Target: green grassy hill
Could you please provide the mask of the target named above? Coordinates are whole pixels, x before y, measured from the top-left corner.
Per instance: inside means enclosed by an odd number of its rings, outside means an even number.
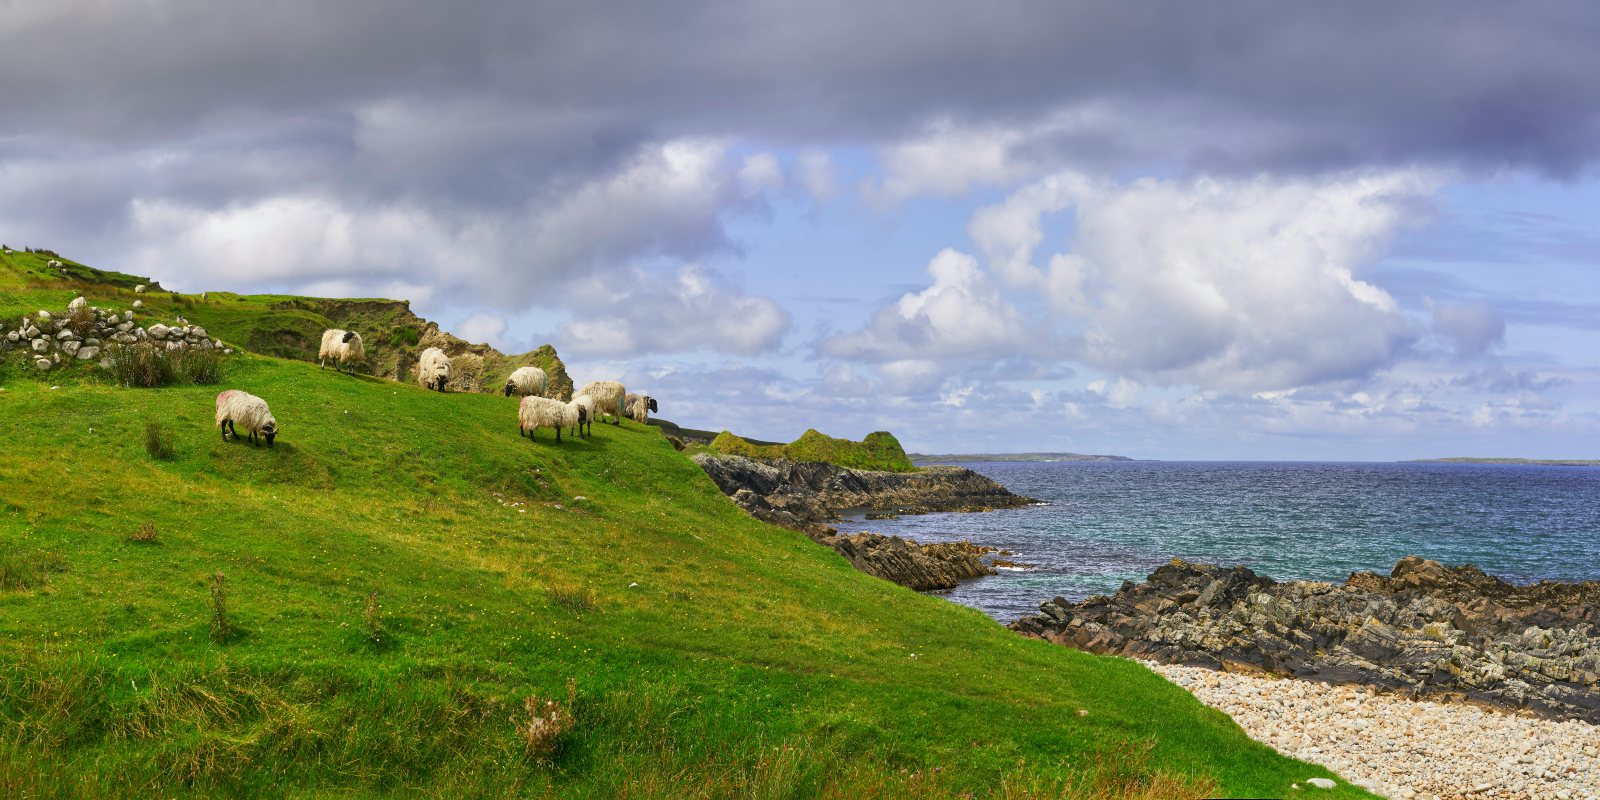
[[[871,578],[802,536],[746,517],[652,427],[596,425],[586,441],[518,438],[514,400],[488,394],[442,393],[266,355],[244,354],[226,360],[222,386],[118,389],[87,367],[41,376],[7,359],[0,381],[0,797],[945,797],[1082,797],[1289,796],[1291,782],[1329,774],[1252,743],[1226,718],[1133,662],[1097,657],[1018,637],[976,611]],[[282,428],[274,449],[221,441],[211,422],[218,388],[243,388],[268,400]],[[81,288],[19,275],[12,260],[0,283],[0,317],[63,304]],[[230,318],[189,315],[225,340],[261,325],[241,305]],[[151,422],[173,434],[174,456],[159,459],[145,445]],[[1368,796],[1342,784],[1328,798]]]
[[[917,470],[895,437],[887,431],[871,432],[860,442],[828,436],[814,429],[808,429],[799,439],[786,445],[756,443],[724,430],[710,441],[706,448],[713,452],[757,458],[785,458],[797,461],[825,462],[856,469],[896,472],[908,472]]]

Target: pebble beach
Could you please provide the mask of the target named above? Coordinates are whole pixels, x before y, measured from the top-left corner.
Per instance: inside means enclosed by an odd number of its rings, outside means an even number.
[[[1149,668],[1193,693],[1201,702],[1229,714],[1249,736],[1289,756],[1322,765],[1357,785],[1382,796],[1403,800],[1488,800],[1600,800],[1600,727],[1578,720],[1561,721],[1488,709],[1471,704],[1413,700],[1352,685],[1337,685],[1145,662]],[[1302,790],[1312,798],[1320,789],[1303,783]]]

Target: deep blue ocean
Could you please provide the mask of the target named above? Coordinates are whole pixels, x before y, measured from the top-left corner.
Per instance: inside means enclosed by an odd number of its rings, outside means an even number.
[[[1418,555],[1451,564],[1470,563],[1512,581],[1600,579],[1600,468],[1406,463],[1123,462],[991,463],[961,463],[1047,505],[991,512],[918,515],[892,520],[846,520],[840,532],[867,530],[930,542],[966,539],[1014,552],[1007,559],[1034,565],[1034,569],[976,579],[944,594],[1006,622],[1037,611],[1038,603],[1058,595],[1074,600],[1113,592],[1125,580],[1138,581],[1173,557],[1226,565],[1242,564],[1273,578],[1341,582],[1354,570],[1387,573],[1401,556]]]

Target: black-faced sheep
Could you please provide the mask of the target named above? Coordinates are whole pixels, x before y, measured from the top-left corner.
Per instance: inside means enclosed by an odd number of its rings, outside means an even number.
[[[216,401],[216,426],[221,429],[224,442],[231,432],[236,441],[239,437],[235,426],[245,426],[250,442],[259,447],[258,434],[269,446],[273,446],[278,426],[265,401],[258,397],[239,390],[226,390],[218,394]]]
[[[329,329],[324,332],[319,353],[319,369],[324,368],[327,359],[336,360],[336,370],[349,363],[353,371],[353,365],[366,361],[363,341],[357,332],[338,329]]]
[[[419,358],[419,364],[417,372],[417,378],[420,384],[426,388],[444,392],[451,375],[451,362],[448,356],[439,348],[429,348],[424,350]]]
[[[627,416],[637,422],[645,424],[650,413],[658,411],[658,405],[654,397],[632,393],[627,393],[624,405]]]
[[[567,404],[576,407],[579,411],[576,425],[573,429],[573,434],[587,436],[592,430],[592,424],[594,417],[594,400],[587,395],[580,394]]]
[[[526,366],[517,369],[510,375],[504,388],[504,394],[509,397],[515,394],[523,396],[545,396],[548,384],[547,374],[538,367]]]

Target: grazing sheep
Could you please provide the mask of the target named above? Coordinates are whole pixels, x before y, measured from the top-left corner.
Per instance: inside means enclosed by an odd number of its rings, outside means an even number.
[[[595,381],[584,386],[578,393],[590,396],[594,401],[595,406],[593,419],[597,419],[599,415],[608,414],[612,416],[612,425],[620,424],[620,420],[625,412],[624,404],[626,392],[624,386],[618,381]]]
[[[347,331],[339,329],[329,329],[324,332],[319,352],[319,369],[324,368],[327,359],[336,359],[336,370],[348,363],[352,365],[366,361],[363,342],[359,334],[354,331]]]
[[[527,435],[531,440],[538,428],[553,428],[556,433],[556,441],[560,444],[563,427],[579,425],[578,420],[582,412],[581,407],[555,400],[531,395],[523,397],[520,403],[518,415],[519,435]]]
[[[419,359],[417,378],[420,384],[427,388],[443,392],[451,376],[451,361],[441,349],[435,347],[424,350]]]
[[[222,431],[224,442],[231,431],[235,440],[239,439],[235,425],[245,425],[250,442],[259,447],[258,435],[265,440],[269,447],[273,446],[278,427],[265,401],[258,397],[239,390],[227,390],[218,394],[216,402],[216,424]]]
[[[133,291],[136,293],[144,293],[146,288],[146,284],[140,284],[135,286]]]
[[[547,375],[541,368],[526,366],[517,369],[510,375],[504,389],[504,394],[509,397],[514,393],[524,396],[545,396],[548,384]]]
[[[658,412],[658,404],[652,396],[629,393],[625,397],[624,407],[628,417],[642,424],[647,422],[649,413]]]
[[[47,262],[47,268],[55,268],[64,267],[61,261],[52,259]]]
[[[67,309],[69,313],[76,313],[88,309],[88,304],[85,297],[80,296],[69,302]]]
[[[594,418],[594,400],[587,395],[580,394],[567,404],[578,409],[577,424],[573,429],[574,435],[582,435],[586,437],[592,430],[592,422]]]

